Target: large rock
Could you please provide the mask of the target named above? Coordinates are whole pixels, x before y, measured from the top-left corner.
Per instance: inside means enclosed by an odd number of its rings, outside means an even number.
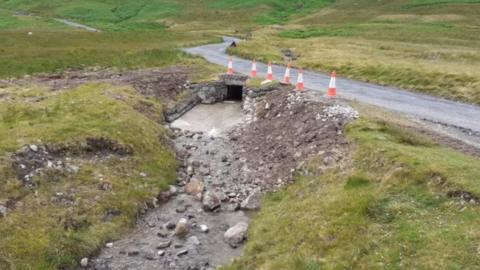
[[[248,224],[244,222],[239,222],[241,223],[238,223],[234,226],[228,229],[224,234],[224,238],[225,242],[229,244],[231,247],[235,248],[237,247],[246,239],[247,235],[248,228]]]
[[[201,195],[203,191],[205,186],[203,182],[201,180],[195,179],[191,179],[189,183],[185,186],[185,192],[193,196],[198,199],[201,199]]]
[[[211,82],[213,83],[209,83],[198,85],[196,87],[197,94],[199,98],[203,104],[209,104],[217,102],[224,100],[227,94],[227,88],[225,84],[221,82]]]
[[[220,207],[221,205],[221,201],[218,195],[213,191],[206,191],[203,197],[202,205],[204,210],[207,211],[213,211]]]
[[[258,190],[257,190],[252,193],[243,201],[242,202],[240,206],[242,210],[256,210],[260,209],[261,205],[261,203],[262,193]]]
[[[179,237],[183,237],[187,235],[188,231],[188,224],[187,219],[183,218],[181,219],[180,219],[175,228],[175,235]]]

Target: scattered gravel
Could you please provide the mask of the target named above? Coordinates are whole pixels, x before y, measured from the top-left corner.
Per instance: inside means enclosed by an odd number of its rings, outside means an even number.
[[[157,201],[164,203],[160,207],[152,210],[139,220],[135,230],[129,235],[102,250],[100,255],[90,261],[90,268],[98,270],[123,269],[212,269],[228,262],[242,253],[241,248],[247,236],[249,219],[243,211],[254,211],[261,208],[261,200],[264,192],[274,191],[293,180],[293,175],[304,160],[314,155],[321,157],[324,161],[322,168],[326,169],[341,164],[345,160],[347,143],[342,133],[345,124],[359,115],[354,110],[331,99],[313,98],[307,93],[297,93],[283,89],[279,91],[270,91],[260,95],[254,93],[246,97],[243,105],[244,119],[242,123],[228,133],[213,137],[205,133],[173,129],[174,138],[179,164],[176,185],[158,195]]]

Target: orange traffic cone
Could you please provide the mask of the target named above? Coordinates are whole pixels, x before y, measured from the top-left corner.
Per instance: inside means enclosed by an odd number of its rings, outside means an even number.
[[[301,68],[298,72],[298,76],[296,86],[296,90],[299,91],[303,91],[304,89],[303,72],[303,71]]]
[[[335,97],[336,95],[336,73],[334,70],[331,74],[331,78],[329,86],[327,93],[327,96],[330,97]]]
[[[290,84],[290,74],[291,64],[289,63],[285,71],[285,74],[283,79],[282,84]]]
[[[256,61],[255,58],[252,62],[252,66],[250,76],[251,77],[253,78],[257,76],[257,72]]]
[[[229,57],[228,63],[227,74],[231,74],[230,75],[234,73],[233,66],[233,62],[232,57]]]
[[[274,78],[273,77],[272,65],[270,61],[268,64],[267,79],[266,77],[267,81],[273,81]]]

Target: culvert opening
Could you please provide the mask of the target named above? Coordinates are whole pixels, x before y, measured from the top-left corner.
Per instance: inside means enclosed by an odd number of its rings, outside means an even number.
[[[243,86],[235,85],[228,85],[227,88],[227,93],[226,100],[236,100],[240,101],[242,100],[243,92]]]

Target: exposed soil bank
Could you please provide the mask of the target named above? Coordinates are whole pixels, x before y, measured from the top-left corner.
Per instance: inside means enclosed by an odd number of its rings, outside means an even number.
[[[325,168],[342,164],[347,144],[343,134],[343,129],[346,123],[356,117],[356,111],[333,100],[326,100],[313,94],[292,92],[284,89],[258,96],[246,98],[241,112],[239,103],[226,103],[198,106],[171,125],[182,129],[173,128],[179,163],[177,185],[159,195],[159,201],[168,201],[140,219],[134,231],[119,241],[107,244],[98,257],[89,263],[91,269],[214,269],[241,255],[241,246],[247,235],[248,219],[246,212],[260,209],[262,194],[280,188],[292,180],[303,160],[316,156],[324,159]]]
[[[422,126],[430,122],[437,123],[436,130],[440,129],[447,135],[462,140],[462,141],[475,147],[480,147],[480,121],[478,121],[478,115],[480,115],[480,106],[476,106],[442,99],[422,94],[405,91],[390,87],[386,87],[337,77],[337,86],[339,95],[346,98],[364,103],[381,107],[390,111],[404,113],[415,119],[421,120],[420,122]],[[217,44],[211,44],[185,49],[186,52],[204,57],[209,62],[225,66],[229,57],[226,53],[226,49],[234,40],[238,42],[240,40],[225,37],[223,43]],[[324,94],[330,79],[329,75],[316,72],[304,71],[305,81],[305,87]],[[233,57],[236,72],[245,74],[249,74],[251,67],[251,60]],[[282,78],[285,70],[284,66],[273,65],[273,76],[276,78]],[[257,61],[257,69],[261,71],[267,70],[267,65]],[[291,77],[295,78],[297,75],[297,69],[291,68]],[[464,136],[458,136],[460,132]],[[264,76],[261,72],[259,75]]]

